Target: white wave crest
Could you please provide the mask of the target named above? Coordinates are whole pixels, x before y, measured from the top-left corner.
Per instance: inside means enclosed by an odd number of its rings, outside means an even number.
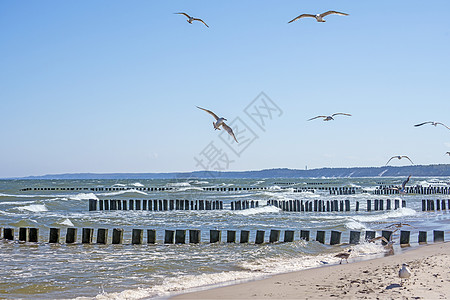
[[[130,184],[131,186],[140,187],[144,187],[144,185],[139,182],[134,183]]]
[[[93,193],[80,193],[76,195],[73,195],[69,196],[69,199],[72,200],[81,200],[96,199],[98,200],[97,196]]]
[[[135,189],[131,189],[129,190],[119,191],[115,192],[101,193],[98,195],[105,196],[114,196],[121,195],[129,193],[140,194],[144,195],[148,195],[148,194],[142,191],[139,191]],[[97,199],[95,198],[87,198],[90,199]]]
[[[271,205],[267,206],[264,206],[242,210],[238,210],[234,211],[233,212],[237,214],[246,216],[248,215],[252,215],[264,213],[277,213],[281,211],[281,209]]]
[[[373,222],[394,218],[398,218],[417,215],[416,214],[418,213],[414,210],[409,208],[400,208],[396,210],[392,210],[381,214],[365,215],[353,216],[352,218],[357,221],[360,222]]]
[[[24,210],[34,212],[43,212],[48,211],[47,207],[44,205],[36,204],[31,205],[22,207],[18,207],[19,210],[24,211]]]
[[[174,187],[188,187],[192,185],[188,182],[177,182],[175,183],[169,183],[165,186]]]
[[[70,219],[66,218],[66,219],[60,222],[58,222],[58,224],[70,227],[74,227],[74,225],[71,221]]]

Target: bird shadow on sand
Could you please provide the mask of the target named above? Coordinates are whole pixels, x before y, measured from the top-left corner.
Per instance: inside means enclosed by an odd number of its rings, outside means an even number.
[[[395,283],[396,284],[391,284],[385,288],[387,289],[385,290],[395,289],[393,288],[398,288],[403,287],[399,284]]]

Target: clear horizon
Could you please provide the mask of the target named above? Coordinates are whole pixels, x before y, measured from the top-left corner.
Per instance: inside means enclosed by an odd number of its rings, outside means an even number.
[[[62,2],[53,0],[27,3],[7,0],[0,3],[0,93],[3,115],[0,119],[0,132],[3,142],[0,152],[0,178],[6,178],[74,173],[171,173],[221,169],[225,171],[256,170],[279,168],[299,169],[381,167],[393,156],[406,155],[417,165],[450,164],[450,131],[442,126],[413,126],[424,121],[435,121],[450,125],[450,75],[450,19],[436,16],[450,9],[449,1],[379,1],[375,3],[344,1],[236,1],[218,3],[205,1],[133,2],[90,1]],[[226,132],[213,130],[213,117],[195,107],[204,107],[227,119],[237,136],[239,144],[232,142]],[[289,24],[290,20],[302,13],[320,13],[328,10],[343,11],[350,16],[327,15],[325,24],[308,17]],[[337,112],[349,113],[353,116],[336,116],[335,121],[307,120],[318,115],[330,115]],[[185,17],[175,12],[185,12],[206,22],[209,28],[198,22],[187,23]],[[389,166],[409,166],[410,161],[393,159]]]

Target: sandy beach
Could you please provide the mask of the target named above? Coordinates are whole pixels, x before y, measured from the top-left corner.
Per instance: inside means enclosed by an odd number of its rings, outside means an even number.
[[[450,299],[450,242],[425,245],[399,254],[370,260],[346,263],[277,275],[266,279],[178,295],[170,299],[301,299],[415,299]],[[402,263],[408,263],[412,273],[411,278],[400,284],[398,272]]]

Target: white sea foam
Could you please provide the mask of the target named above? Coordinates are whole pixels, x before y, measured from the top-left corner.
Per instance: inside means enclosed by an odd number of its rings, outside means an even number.
[[[209,184],[209,182],[207,181],[200,181],[196,180],[191,183],[196,184]]]
[[[144,185],[142,183],[138,182],[130,184],[131,186],[140,187],[144,187]]]
[[[148,194],[142,191],[139,191],[135,189],[130,189],[128,190],[120,191],[104,193],[100,193],[99,195],[104,196],[113,196],[122,195],[130,193],[146,195],[148,195]],[[97,199],[95,198],[86,198],[89,199]]]
[[[367,228],[363,224],[354,220],[349,220],[345,225],[348,229],[353,230],[364,230]]]
[[[351,217],[355,220],[361,222],[373,222],[385,220],[390,219],[394,219],[403,217],[407,217],[416,215],[418,213],[414,210],[409,208],[398,208],[400,209],[388,211],[380,214],[364,215],[358,215]]]
[[[35,203],[35,201],[13,201],[9,202],[0,202],[0,205],[21,205]]]
[[[80,193],[76,195],[72,195],[68,196],[70,200],[81,200],[96,199],[98,200],[97,196],[93,193]]]
[[[127,184],[123,184],[117,183],[112,186],[114,187],[125,187],[126,185]]]
[[[62,220],[64,221],[58,222],[58,224],[70,227],[74,227],[74,225],[71,221],[70,219],[66,218],[67,219]]]
[[[239,210],[233,211],[235,213],[240,215],[244,215],[244,216],[257,214],[266,213],[277,213],[281,211],[281,209],[271,205],[267,206],[261,206],[256,208],[252,208],[243,210]]]
[[[166,186],[173,187],[188,187],[192,185],[188,182],[176,182],[174,183],[170,183],[166,184]]]
[[[24,211],[24,210],[34,212],[43,212],[48,211],[47,207],[44,205],[37,204],[33,204],[28,206],[18,207],[19,210]]]

